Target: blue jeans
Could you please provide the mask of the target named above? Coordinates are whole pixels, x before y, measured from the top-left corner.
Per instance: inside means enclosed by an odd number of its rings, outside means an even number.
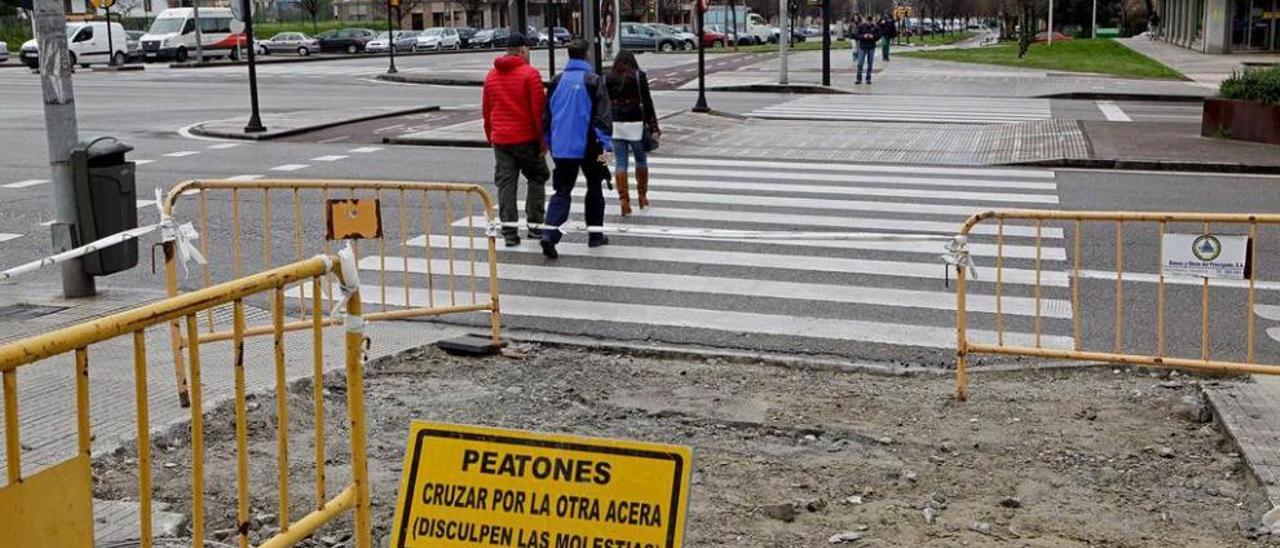
[[[555,158],[552,178],[554,191],[547,208],[546,223],[553,226],[560,226],[568,220],[572,199],[572,192],[580,170],[586,179],[587,189],[585,200],[585,221],[588,226],[603,226],[605,203],[602,190],[602,183],[609,175],[607,166],[598,162],[594,158],[581,160]],[[563,235],[557,230],[543,230],[542,240],[557,244]],[[590,233],[588,238],[591,243],[603,238],[603,233]]]
[[[628,171],[629,163],[629,151],[634,153],[637,168],[648,168],[647,155],[642,141],[629,141],[614,139],[613,144],[616,164],[615,173],[624,174]]]
[[[874,46],[870,48],[857,47],[855,50],[856,54],[855,61],[855,76],[857,82],[863,82],[863,73],[864,61],[866,66],[865,75],[866,82],[870,83],[875,54]]]

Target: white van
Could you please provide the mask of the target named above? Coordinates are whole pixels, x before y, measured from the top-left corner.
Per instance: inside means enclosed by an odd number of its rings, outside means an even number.
[[[144,59],[150,61],[173,59],[183,63],[196,52],[196,22],[192,8],[165,9],[153,22],[149,30],[141,39],[141,47]],[[238,55],[237,46],[244,46],[245,40],[244,32],[232,32],[233,15],[229,8],[200,8],[199,13],[201,33],[201,48],[205,57],[228,57],[235,59]]]
[[[110,26],[111,32],[110,41],[107,32],[108,27],[106,21],[93,21],[91,22],[68,22],[66,26],[66,34],[68,41],[70,64],[87,68],[92,63],[110,63],[114,57],[116,65],[124,65],[128,54],[128,36],[121,23],[113,22]],[[38,41],[34,39],[26,42],[22,45],[19,56],[22,62],[30,68],[35,69],[39,67]]]

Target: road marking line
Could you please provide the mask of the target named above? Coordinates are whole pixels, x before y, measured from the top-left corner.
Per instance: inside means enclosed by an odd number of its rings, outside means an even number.
[[[577,244],[559,247],[559,255],[655,262],[726,266],[867,275],[938,280],[942,275],[939,261],[898,261],[734,251],[705,250],[680,247],[614,246],[592,249]],[[1007,284],[1032,285],[1036,283],[1035,270],[1004,267],[1001,281]],[[449,248],[449,238],[444,235],[433,235],[428,238],[421,236],[410,239],[406,245],[422,248],[429,243],[431,248]],[[1041,284],[1046,287],[1068,287],[1068,276],[1062,271],[1046,270],[1041,272]],[[512,248],[498,247],[498,253],[540,254],[541,250],[537,243],[529,241]],[[454,236],[454,250],[468,249],[469,242],[462,236]],[[970,283],[994,283],[994,276],[983,276]],[[476,246],[483,249],[486,243],[477,237]],[[985,272],[991,269],[980,264]]]
[[[627,288],[723,295],[826,302],[831,303],[900,307],[951,311],[955,310],[954,294],[949,291],[934,291],[839,284],[824,284],[660,273],[503,263],[499,267],[499,276],[504,282],[513,280],[595,287]],[[1031,297],[1003,296],[1002,311],[1006,314],[1020,316],[1036,316],[1036,300]],[[406,270],[404,257],[369,256],[361,260],[358,266],[364,270],[382,270],[383,263],[387,272],[402,272]],[[1040,316],[1050,318],[1071,319],[1071,305],[1069,301],[1058,299],[1041,299]],[[970,293],[969,311],[982,313],[996,313],[996,301],[993,295]],[[409,258],[407,271],[412,274],[426,274],[429,270],[424,258]],[[448,273],[450,265],[448,260],[436,259],[430,262],[431,272]],[[487,277],[488,262],[477,262],[477,277]]]
[[[782,239],[716,238],[715,241],[751,243],[755,244],[821,248],[878,251],[898,253],[919,253],[939,256],[945,251],[943,242],[935,241],[787,240]],[[1005,259],[1034,259],[1036,255],[1034,245],[1012,245],[1007,243],[1003,245]],[[686,230],[691,227],[666,225],[613,223],[605,226],[622,229]],[[969,242],[968,248],[972,256],[996,257],[997,245]],[[696,236],[690,236],[631,232],[617,235],[643,238],[689,240],[703,239]],[[1041,246],[1043,261],[1066,261],[1065,249],[1061,247]],[[453,227],[464,228],[468,226],[484,227],[487,220],[482,216],[476,215],[469,220],[465,217],[453,223]],[[738,229],[734,224],[722,228]],[[943,263],[939,260],[934,268],[941,267]]]
[[[841,228],[855,230],[872,230],[902,232],[926,232],[953,235],[958,231],[958,224],[953,222],[887,218],[860,218],[844,216],[828,216],[753,212],[744,216],[741,212],[724,210],[662,207],[638,212],[635,218],[654,219],[671,219],[796,226]],[[1004,231],[1006,237],[1035,237],[1035,226],[1006,224]],[[998,234],[998,226],[990,223],[981,223],[972,228],[971,234],[994,235]],[[1064,234],[1062,228],[1047,226],[1042,228],[1041,237],[1047,239],[1062,239]],[[620,215],[620,206],[608,204],[605,213],[616,217]],[[522,200],[517,203],[522,212],[526,202]]]
[[[264,178],[264,175],[252,174],[246,175],[239,175],[227,178],[227,180],[232,181],[252,181]]]
[[[1124,282],[1159,283],[1159,275],[1154,273],[1124,272],[1122,278]],[[1241,288],[1247,289],[1250,285],[1248,280],[1210,278],[1209,283],[1210,287]],[[1081,270],[1079,278],[1103,280],[1114,282],[1117,276],[1116,272],[1112,271],[1090,270]],[[1168,285],[1186,285],[1199,286],[1203,285],[1203,279],[1198,277],[1166,276],[1164,281]],[[1280,290],[1280,282],[1268,281],[1255,281],[1255,288],[1261,290]]]
[[[10,241],[16,239],[23,237],[24,236],[20,234],[4,233],[0,233],[0,242]]]
[[[1104,115],[1108,121],[1131,122],[1131,118],[1117,105],[1113,101],[1107,100],[1100,100],[1095,102],[1099,109]]]
[[[51,181],[47,179],[30,179],[2,185],[4,188],[17,189],[30,187],[48,183]]]
[[[310,161],[328,162],[332,162],[348,158],[350,157],[346,155],[326,155],[310,159]]]
[[[985,209],[999,209],[1006,208],[1006,204],[988,204],[980,203],[952,205],[904,202],[850,200],[835,200],[827,198],[800,198],[756,195],[679,192],[667,191],[653,199],[669,203],[694,203],[827,210],[842,211],[864,211],[901,214],[905,211],[915,215],[942,215],[966,219],[976,212]],[[586,190],[580,185],[572,191],[575,197],[585,196]]]
[[[336,137],[322,140],[318,141],[320,143],[325,144],[329,143],[333,143],[349,139],[350,138],[349,134]]]
[[[221,150],[228,149],[240,146],[243,143],[223,143],[211,145],[206,148],[216,150]]]
[[[141,209],[150,206],[154,206],[157,202],[154,200],[136,200],[136,208]]]
[[[270,167],[270,171],[281,171],[290,172],[299,170],[311,167],[306,164],[285,164],[271,168]]]
[[[139,166],[144,165],[150,164],[155,162],[155,160],[144,159],[140,159],[138,160],[133,160],[134,163]]]
[[[47,221],[45,221],[37,224],[42,227],[48,227],[53,225],[57,221],[51,220]]]
[[[803,170],[907,174],[931,174],[956,176],[1040,178],[1052,179],[1056,176],[1052,170],[1036,169],[981,168],[951,167],[903,166],[880,164],[853,164],[798,162],[785,162],[762,160],[753,160],[653,157],[649,159],[650,166],[668,164],[679,167],[694,165],[698,167],[711,166],[722,166],[746,168],[770,168],[790,171]]]
[[[753,166],[747,167],[753,171],[727,172],[721,168],[698,169],[651,166],[651,174],[658,175],[708,176],[720,178],[778,180],[825,181],[844,183],[874,183],[907,185],[960,187],[971,188],[993,188],[1056,191],[1058,186],[1053,182],[1006,181],[1002,180],[957,178],[903,177],[871,174],[861,175],[834,173],[816,173],[805,171],[799,166],[791,168],[788,172],[762,171]],[[659,178],[655,178],[654,183],[662,182]]]
[[[201,154],[199,151],[178,151],[175,152],[164,154],[165,157],[172,157],[177,158],[195,155]]]
[[[807,185],[788,183],[771,184],[767,183],[730,181],[722,179],[702,180],[674,179],[659,177],[651,181],[651,186],[658,188],[682,188],[738,190],[859,196],[915,198],[943,200],[979,201],[1046,204],[1058,204],[1057,194],[1034,194],[979,191],[961,191],[930,189],[824,185]],[[804,174],[788,174],[778,179],[808,179]],[[670,173],[691,171],[700,175],[699,170],[665,170]],[[830,180],[840,180],[841,176],[832,176]]]
[[[367,146],[363,147],[356,148],[349,150],[349,152],[356,153],[370,153],[382,150],[382,147]]]
[[[846,341],[852,340],[893,345],[936,348],[955,348],[955,328],[949,327],[740,312],[721,310],[549,298],[518,295],[504,295],[502,301],[504,317],[521,316],[537,319],[573,320],[667,327]],[[1037,344],[1033,334],[1005,331],[1004,344],[1019,346],[1031,346]],[[1043,347],[1070,349],[1075,346],[1072,337],[1044,335],[1040,342]],[[362,285],[359,291],[367,303],[378,304],[382,302],[379,286]],[[969,329],[969,339],[992,345],[997,338],[994,331]],[[403,290],[389,291],[384,304],[392,306],[405,306]],[[412,288],[409,297],[413,303],[427,303],[428,290]],[[293,297],[310,297],[311,286],[305,284],[286,293]],[[435,302],[449,302],[449,292],[434,291]]]

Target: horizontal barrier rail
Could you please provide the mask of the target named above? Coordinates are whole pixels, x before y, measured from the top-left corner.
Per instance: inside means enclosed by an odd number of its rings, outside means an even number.
[[[0,514],[0,526],[6,540],[17,545],[87,548],[93,546],[93,477],[90,470],[92,431],[89,373],[92,346],[128,336],[132,337],[136,433],[137,499],[140,503],[138,544],[144,548],[153,546],[152,512],[153,502],[147,338],[147,329],[183,320],[190,343],[187,348],[191,372],[191,529],[194,547],[204,546],[207,515],[224,515],[225,509],[206,509],[206,459],[202,368],[208,357],[197,335],[200,313],[228,305],[233,309],[231,363],[234,377],[237,525],[239,547],[250,545],[250,499],[246,371],[251,365],[246,358],[245,299],[264,294],[271,300],[272,360],[252,360],[274,364],[277,437],[277,467],[278,533],[261,546],[289,546],[348,511],[354,511],[353,543],[360,548],[371,547],[371,523],[363,379],[363,324],[354,253],[346,248],[335,257],[323,255],[271,269],[150,304],[0,346],[0,373],[3,377],[5,455],[8,482],[0,491],[0,507],[25,510]],[[317,291],[330,273],[334,275],[343,298],[342,323],[351,460],[351,480],[332,500],[326,495],[323,374],[325,361],[323,325],[330,322],[313,299],[311,345],[315,430],[315,509],[294,522],[290,496],[288,418],[285,330],[285,290],[293,284],[309,284]],[[19,408],[18,369],[51,366],[46,360],[74,352],[77,449],[74,457],[24,477]]]
[[[488,237],[486,249],[478,250],[472,235],[487,225],[469,222],[466,252],[452,247],[458,218],[493,220],[493,200],[486,190],[475,184],[348,180],[197,180],[180,183],[169,192],[162,205],[162,217],[178,216],[191,221],[201,236],[198,249],[191,243],[191,250],[209,259],[200,268],[200,284],[205,287],[214,282],[215,271],[210,264],[230,265],[231,276],[238,276],[253,263],[269,270],[279,260],[295,260],[311,253],[331,253],[331,240],[327,236],[326,205],[332,200],[376,200],[380,232],[374,237],[352,241],[358,255],[361,247],[376,250],[378,260],[365,262],[378,288],[365,298],[381,305],[363,315],[367,321],[406,319],[465,313],[488,312],[492,344],[499,345],[501,320],[495,237]],[[168,295],[179,295],[186,267],[182,240],[163,244]],[[298,302],[295,315],[284,324],[285,331],[308,329],[309,302],[333,291],[328,283],[318,293],[305,286],[287,294]],[[181,350],[190,342],[176,321],[170,328],[179,400],[187,406],[187,383]],[[232,332],[209,311],[198,336],[204,343],[229,339]],[[425,249],[413,240],[433,233],[433,227],[446,235],[448,247],[433,250],[428,236]],[[482,253],[487,259],[488,288],[481,289],[477,280],[477,256]],[[411,254],[426,259],[427,271],[419,276],[410,275]],[[272,334],[272,326],[247,326],[245,337]],[[432,257],[438,250],[448,268],[434,269]],[[414,301],[415,289],[426,289],[425,297]]]
[[[1124,212],[1041,210],[1003,210],[978,213],[963,224],[946,257],[957,269],[957,349],[956,398],[963,400],[967,395],[967,372],[969,355],[984,354],[1099,362],[1222,373],[1244,373],[1280,375],[1280,364],[1258,363],[1255,309],[1259,269],[1258,253],[1259,229],[1280,226],[1280,214]],[[1035,278],[1032,290],[1035,305],[1033,339],[1014,342],[1007,334],[1003,303],[1007,289],[1004,279],[1006,242],[1010,226],[1028,226],[1034,230],[1035,254],[1032,260]],[[1044,332],[1044,274],[1043,234],[1046,223],[1061,223],[1073,232],[1069,261],[1071,345],[1065,348],[1051,346]],[[1114,287],[1106,291],[1111,301],[1104,312],[1112,318],[1105,326],[1107,348],[1086,348],[1082,302],[1082,240],[1089,232],[1091,245],[1112,247],[1105,265],[1114,269]],[[996,251],[993,263],[980,268],[993,273],[981,281],[995,284],[994,342],[973,340],[967,303],[972,275],[978,270],[966,248],[974,228],[983,223],[995,223]],[[1214,353],[1210,292],[1210,279],[1230,275],[1237,279],[1219,280],[1211,285],[1216,290],[1237,289],[1243,291],[1243,340],[1218,345],[1242,343],[1243,353],[1228,360]],[[1198,300],[1199,338],[1195,341],[1178,341],[1176,350],[1168,339],[1169,285],[1199,294],[1180,294],[1176,304],[1183,307]],[[1126,256],[1126,245],[1154,246],[1158,251],[1154,274],[1125,268],[1135,260]],[[1126,298],[1126,274],[1138,280],[1155,280],[1155,302]],[[1126,319],[1130,328],[1154,326],[1154,341],[1126,340]],[[1166,256],[1166,246],[1181,241],[1170,237],[1194,241],[1177,252],[1192,254],[1193,260],[1183,261]],[[1237,255],[1245,257],[1228,268],[1218,258],[1227,245],[1229,241]],[[1153,314],[1154,322],[1134,324],[1135,310]],[[1088,279],[1104,278],[1089,264]],[[1205,257],[1193,252],[1203,241]],[[1179,269],[1166,272],[1166,265]],[[1216,333],[1219,342],[1227,337]],[[1137,245],[1126,241],[1136,237]],[[1132,350],[1140,345],[1145,351]]]

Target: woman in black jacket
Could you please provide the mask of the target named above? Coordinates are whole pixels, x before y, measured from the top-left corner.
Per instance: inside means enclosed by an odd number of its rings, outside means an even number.
[[[615,179],[622,215],[630,215],[631,211],[628,184],[628,172],[629,156],[634,154],[638,200],[640,209],[648,207],[647,193],[649,178],[647,153],[655,149],[660,130],[646,74],[639,68],[635,55],[625,50],[616,57],[611,73],[606,77],[606,85],[612,109],[613,130],[612,134],[613,148],[616,160]]]

